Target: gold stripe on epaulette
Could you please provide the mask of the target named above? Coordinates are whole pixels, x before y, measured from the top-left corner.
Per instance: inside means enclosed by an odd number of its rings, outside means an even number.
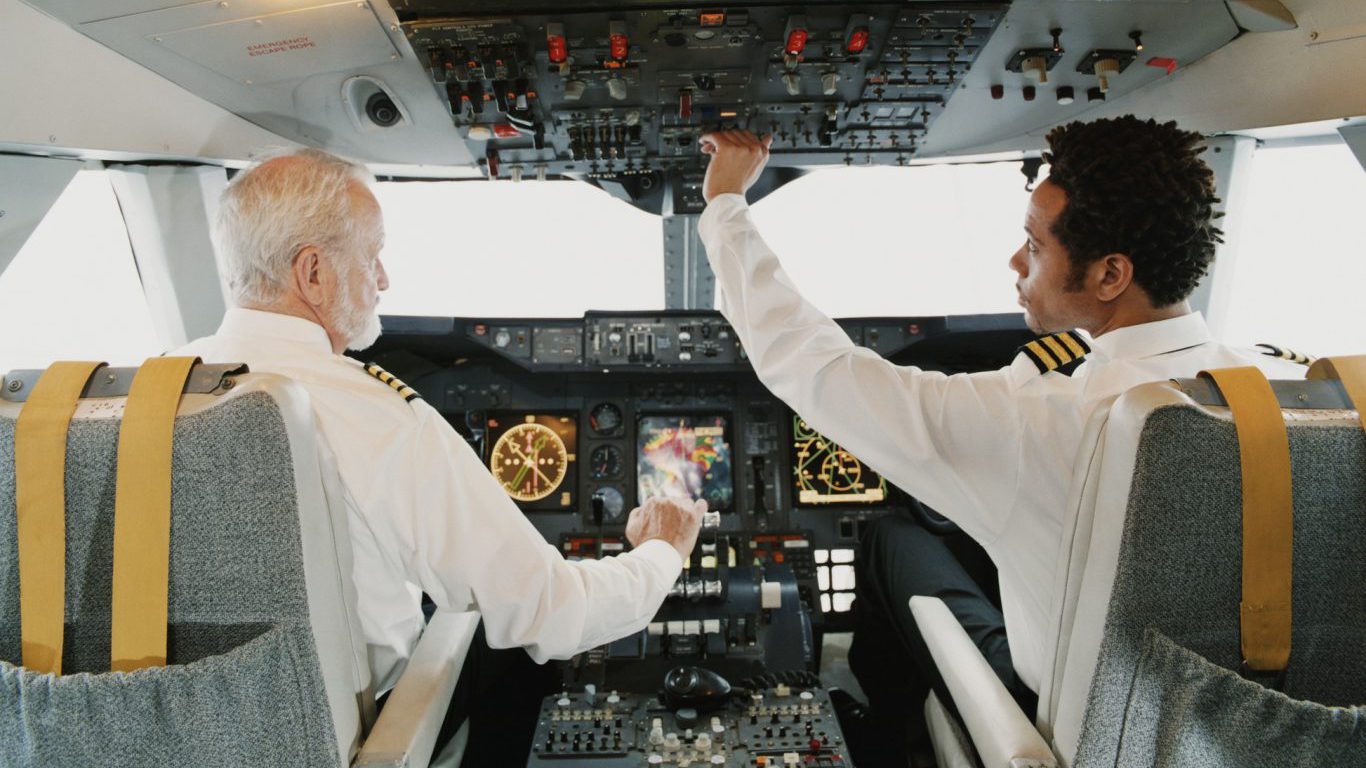
[[[401,380],[374,363],[369,363],[364,366],[365,371],[393,389],[408,402],[421,397],[419,393],[407,385]]]
[[[1058,339],[1052,336],[1045,336],[1040,341],[1046,345],[1060,363],[1064,364],[1071,361],[1074,356],[1063,345]]]
[[[1089,353],[1089,348],[1084,341],[1070,332],[1066,332],[1058,334],[1058,338],[1071,350],[1074,356],[1078,358],[1082,357]]]
[[[1262,354],[1273,357],[1290,361],[1299,364],[1307,366],[1311,365],[1315,362],[1317,358],[1285,348],[1265,343],[1259,343],[1255,346],[1262,348]]]
[[[1028,343],[1020,348],[1019,352],[1025,354],[1038,368],[1041,373],[1046,373],[1081,361],[1091,349],[1082,337],[1070,331],[1047,335]]]

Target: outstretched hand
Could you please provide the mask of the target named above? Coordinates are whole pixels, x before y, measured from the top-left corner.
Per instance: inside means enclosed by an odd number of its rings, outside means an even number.
[[[707,503],[702,500],[694,501],[656,497],[646,500],[644,504],[630,512],[625,533],[633,548],[650,539],[660,539],[672,545],[684,560],[688,558],[696,542]]]
[[[717,195],[729,193],[744,194],[757,180],[768,159],[772,136],[760,137],[746,130],[727,130],[707,133],[700,137],[699,142],[703,153],[711,156],[703,186],[704,200],[709,203]]]

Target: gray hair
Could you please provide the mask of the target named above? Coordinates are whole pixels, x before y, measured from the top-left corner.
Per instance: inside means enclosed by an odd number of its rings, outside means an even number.
[[[275,303],[289,287],[294,258],[302,248],[312,244],[329,254],[357,253],[365,243],[383,235],[368,225],[370,219],[353,210],[351,188],[356,182],[368,187],[375,179],[363,165],[314,148],[279,153],[263,158],[246,171],[237,175],[223,192],[213,232],[214,243],[220,257],[230,295],[238,305]],[[346,260],[333,266],[347,274],[355,265]],[[289,159],[287,166],[274,162]]]

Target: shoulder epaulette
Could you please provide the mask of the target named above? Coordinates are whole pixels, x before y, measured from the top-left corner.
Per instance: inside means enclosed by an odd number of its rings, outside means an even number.
[[[1315,357],[1296,352],[1287,348],[1259,342],[1256,346],[1262,354],[1272,357],[1286,360],[1306,366],[1312,365],[1316,361]]]
[[[1065,331],[1044,336],[1030,342],[1019,348],[1018,352],[1027,356],[1038,368],[1041,374],[1055,371],[1070,376],[1091,350],[1085,339],[1073,331]]]
[[[401,380],[385,370],[374,362],[365,364],[364,369],[368,374],[376,378],[396,391],[407,403],[422,396],[419,393],[407,385]]]

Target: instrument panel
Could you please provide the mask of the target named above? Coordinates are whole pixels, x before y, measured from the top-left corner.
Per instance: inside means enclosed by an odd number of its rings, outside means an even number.
[[[511,498],[531,508],[574,508],[576,477],[570,470],[576,461],[577,415],[531,414],[490,414],[486,421],[491,443],[487,463],[491,472]]]
[[[709,511],[719,513],[719,526],[699,545],[713,548],[689,564],[675,596],[684,603],[727,592],[719,587],[736,568],[789,568],[798,594],[820,628],[846,624],[853,597],[853,567],[859,535],[870,519],[907,510],[906,496],[858,458],[815,430],[759,383],[733,330],[716,312],[668,311],[656,313],[595,313],[569,319],[384,318],[385,334],[370,356],[410,384],[467,439],[511,499],[546,538],[569,557],[597,557],[625,550],[625,522],[630,509],[659,494],[706,500]],[[949,373],[1007,365],[1019,345],[1033,337],[1017,314],[983,316],[878,318],[839,321],[852,340],[896,362]],[[706,647],[705,640],[661,629],[660,649]]]
[[[453,131],[473,149],[488,177],[514,179],[569,174],[610,186],[647,209],[664,213],[666,195],[673,213],[692,213],[701,210],[699,136],[710,129],[743,128],[773,136],[773,166],[795,167],[844,162],[903,164],[915,157],[930,128],[954,96],[1005,13],[1007,3],[963,0],[937,3],[827,4],[699,8],[639,7],[595,10],[591,5],[531,8],[454,2],[408,2],[400,12],[402,28],[451,119]]]
[[[800,505],[852,505],[885,503],[889,498],[886,480],[856,457],[812,428],[798,415],[794,414],[792,429],[792,467],[795,486],[795,502]]]

